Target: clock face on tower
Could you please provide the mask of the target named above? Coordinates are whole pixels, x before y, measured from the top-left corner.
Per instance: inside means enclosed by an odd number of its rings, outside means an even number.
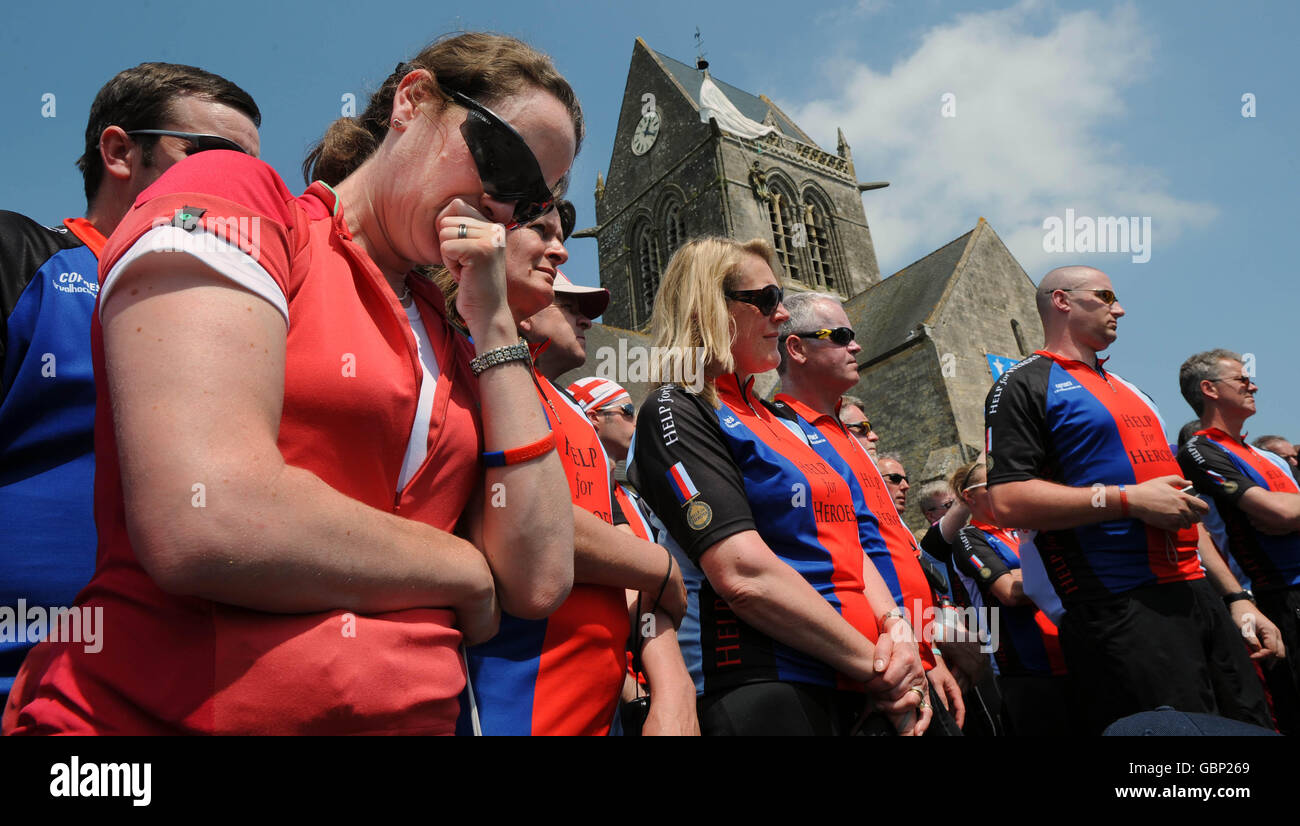
[[[641,118],[634,131],[631,142],[631,148],[634,155],[640,156],[646,154],[653,146],[657,138],[660,128],[660,118],[657,112],[652,110]]]

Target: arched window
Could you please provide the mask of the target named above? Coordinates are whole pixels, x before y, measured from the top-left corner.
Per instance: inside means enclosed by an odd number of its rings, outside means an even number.
[[[836,276],[833,259],[829,220],[826,209],[819,200],[806,194],[803,209],[805,231],[810,268],[810,282],[823,289],[836,291]]]
[[[637,296],[641,312],[637,314],[640,319],[648,319],[657,293],[662,268],[658,246],[649,221],[642,219],[635,228],[633,235],[633,248],[637,277]]]
[[[771,196],[768,202],[770,223],[773,235],[773,244],[781,264],[785,268],[787,277],[799,283],[804,281],[800,247],[806,242],[806,231],[799,228],[802,216],[796,211],[798,204],[784,186],[776,182],[771,188]]]
[[[685,226],[681,216],[682,206],[680,202],[672,199],[667,205],[663,212],[663,228],[665,244],[665,255],[668,259],[684,242],[686,238]]]

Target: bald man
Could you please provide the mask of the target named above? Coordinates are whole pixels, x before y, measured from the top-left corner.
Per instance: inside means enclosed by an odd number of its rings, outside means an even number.
[[[1048,272],[1039,286],[1037,304],[1045,335],[1045,347],[1006,372],[989,392],[985,405],[989,492],[999,524],[1032,527],[1028,539],[1040,555],[1066,612],[1060,624],[1061,642],[1083,714],[1096,734],[1121,717],[1167,705],[1182,711],[1218,714],[1271,728],[1264,694],[1226,608],[1207,583],[1197,552],[1197,523],[1208,507],[1194,495],[1169,449],[1162,421],[1150,397],[1105,368],[1098,354],[1116,341],[1119,319],[1126,315],[1104,271],[1075,265]]]

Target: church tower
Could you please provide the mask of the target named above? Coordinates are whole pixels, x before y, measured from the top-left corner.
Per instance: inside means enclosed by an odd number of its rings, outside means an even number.
[[[766,96],[755,96],[711,76],[703,59],[694,67],[655,52],[639,37],[635,42],[608,172],[596,185],[596,225],[577,234],[598,239],[601,282],[612,294],[604,324],[636,331],[646,326],[661,274],[675,250],[688,238],[709,235],[770,240],[783,266],[787,290],[813,289],[851,298],[881,281],[860,192],[883,184],[858,184],[850,149],[841,133],[835,153],[824,151]]]

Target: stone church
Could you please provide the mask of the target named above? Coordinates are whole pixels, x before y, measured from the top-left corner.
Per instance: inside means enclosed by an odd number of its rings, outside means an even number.
[[[863,349],[859,357],[861,380],[852,392],[866,400],[867,412],[881,438],[881,451],[900,454],[914,490],[979,454],[983,440],[983,399],[996,374],[1043,344],[1034,301],[1035,286],[983,217],[971,231],[887,278],[881,278],[861,193],[889,185],[859,182],[849,145],[841,132],[834,153],[822,149],[766,96],[748,93],[712,76],[704,60],[692,66],[657,53],[639,38],[635,41],[608,173],[596,181],[596,225],[574,235],[597,240],[601,283],[612,295],[602,323],[588,332],[588,362],[564,380],[607,371],[619,347],[649,343],[644,335],[659,278],[673,252],[688,238],[706,235],[770,239],[783,266],[786,291],[815,290],[841,296]],[[639,404],[653,385],[618,376]],[[922,521],[914,496],[909,498],[908,525],[920,528]],[[762,378],[769,394],[776,391],[776,372]]]

